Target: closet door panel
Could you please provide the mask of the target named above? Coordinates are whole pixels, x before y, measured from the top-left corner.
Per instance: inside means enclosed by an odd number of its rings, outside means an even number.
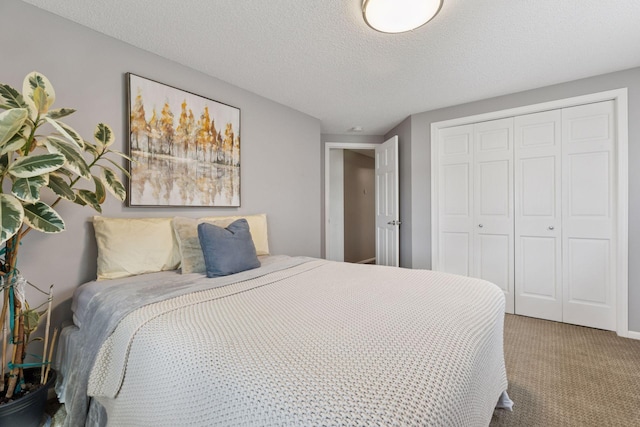
[[[582,304],[606,306],[608,297],[607,286],[610,267],[608,262],[610,249],[608,239],[596,239],[572,238],[568,240],[567,256],[567,282],[568,304]]]
[[[440,130],[438,141],[439,145],[439,187],[438,214],[439,228],[437,237],[438,241],[438,252],[433,269],[466,276],[472,273],[473,241],[472,227],[473,217],[473,125],[467,125]]]
[[[507,312],[513,313],[513,260],[513,118],[509,118],[474,124],[474,192],[473,196],[474,216],[474,234],[473,238],[474,250],[474,266],[472,275],[495,283],[505,292]]]
[[[467,276],[471,275],[470,266],[470,260],[469,258],[471,233],[465,232],[447,232],[445,231],[440,233],[440,242],[442,265],[440,271]]]
[[[557,212],[557,200],[558,192],[556,188],[558,171],[558,157],[553,154],[545,156],[533,157],[528,158],[524,157],[525,153],[518,163],[519,168],[518,175],[520,179],[519,184],[521,206],[519,211],[522,216],[528,219],[549,220],[555,220]]]
[[[567,178],[571,180],[568,182],[567,215],[578,223],[585,222],[590,226],[596,221],[603,223],[602,225],[609,225],[611,218],[610,210],[612,197],[610,180],[613,176],[609,168],[610,160],[609,152],[603,152],[574,153],[567,156],[568,164]]]
[[[516,117],[514,122],[515,136],[515,313],[555,321],[562,321],[562,296],[561,205],[560,181],[561,175],[561,112],[557,110]]]
[[[468,218],[470,214],[470,175],[469,170],[471,166],[467,163],[460,163],[447,165],[443,167],[443,188],[444,192],[443,197],[443,215],[449,218],[457,217],[462,218]]]
[[[615,293],[616,279],[614,266],[616,244],[615,177],[614,169],[615,155],[614,112],[612,100],[562,110],[563,142],[563,275],[564,287],[563,318],[564,322],[610,330],[614,330],[616,325],[615,312]]]
[[[477,237],[477,243],[480,248],[477,255],[480,258],[477,260],[479,269],[477,276],[498,285],[505,293],[509,294],[510,275],[512,271],[509,264],[504,261],[509,259],[512,250],[510,244],[511,240],[508,234],[503,235],[495,234],[484,234],[480,233]]]
[[[478,193],[481,194],[481,198],[478,202],[478,213],[480,217],[494,219],[505,220],[509,220],[511,197],[509,193],[510,189],[510,181],[509,177],[511,160],[501,160],[480,162],[475,166],[478,168],[476,185],[478,186]]]
[[[554,300],[561,298],[556,285],[557,266],[556,259],[559,254],[556,251],[556,239],[552,237],[533,237],[525,236],[520,239],[522,259],[522,276],[521,291],[524,296]],[[548,256],[540,256],[546,254]]]

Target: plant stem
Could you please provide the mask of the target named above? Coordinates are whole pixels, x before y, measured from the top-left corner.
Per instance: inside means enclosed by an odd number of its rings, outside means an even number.
[[[14,299],[14,318],[13,343],[13,349],[11,362],[15,365],[20,364],[22,360],[24,341],[24,320],[21,312],[22,304],[18,299]],[[5,262],[6,278],[7,282],[12,286],[17,272],[16,267],[18,251],[21,238],[20,233],[17,233],[6,242]],[[14,392],[18,378],[18,376],[21,372],[20,368],[14,367],[9,374],[9,383],[7,388],[6,397],[11,398]]]
[[[14,303],[16,315],[14,342],[14,349],[12,361],[14,365],[21,364],[24,345],[24,320],[21,314],[21,304],[19,300],[14,299]],[[21,373],[21,368],[14,366],[9,375],[9,382],[5,398],[12,398],[19,377]]]
[[[31,150],[31,147],[33,143],[36,130],[40,125],[40,115],[38,112],[38,114],[35,121],[28,138],[23,151],[23,155],[27,155]]]

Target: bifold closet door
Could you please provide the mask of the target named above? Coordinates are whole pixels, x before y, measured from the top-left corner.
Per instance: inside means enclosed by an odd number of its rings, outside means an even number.
[[[605,101],[496,120],[439,129],[437,152],[437,253],[433,267],[437,270],[485,279],[496,284],[505,292],[507,312],[609,330],[616,330],[617,244],[618,188],[616,120],[613,101]]]
[[[473,125],[467,125],[440,130],[438,141],[439,162],[438,175],[439,186],[438,213],[439,220],[438,235],[438,253],[436,269],[440,271],[467,276],[472,276],[473,238],[473,181]]]
[[[562,322],[562,302],[563,296],[562,283],[561,160],[562,136],[561,127],[562,117],[561,110],[543,112],[516,117],[514,122],[515,132],[515,312],[518,314]]]
[[[615,168],[616,143],[613,100],[562,109],[562,131],[563,135],[562,172],[563,213],[562,226],[563,267],[563,287],[564,291],[563,322],[615,331],[616,241],[616,208],[615,191],[617,187]]]
[[[506,313],[514,313],[514,250],[513,179],[513,118],[475,123],[473,136],[474,148],[473,153],[474,161],[473,165],[474,177],[473,205],[474,209],[473,238],[474,249],[473,260],[474,267],[471,275],[491,282],[499,286],[505,293]]]

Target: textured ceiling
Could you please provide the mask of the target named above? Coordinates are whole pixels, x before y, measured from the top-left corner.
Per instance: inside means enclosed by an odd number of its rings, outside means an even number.
[[[640,0],[445,0],[441,12],[428,24],[412,32],[394,35],[378,33],[365,25],[360,10],[361,0],[121,0],[99,1],[75,0],[24,0],[29,3],[141,48],[190,67],[313,116],[321,120],[323,133],[348,133],[353,126],[362,126],[365,134],[384,134],[410,114],[609,72],[640,66]]]

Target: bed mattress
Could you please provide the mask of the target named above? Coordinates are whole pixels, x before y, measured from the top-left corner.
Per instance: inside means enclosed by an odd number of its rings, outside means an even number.
[[[83,344],[61,377],[72,380],[65,389],[69,425],[83,425],[89,400],[77,405],[87,394],[104,407],[109,425],[357,425],[488,426],[493,410],[507,385],[502,346],[504,307],[504,297],[499,287],[481,280],[435,272],[351,264],[300,258],[278,258],[255,270],[219,280],[172,273],[158,273],[112,283],[99,292],[91,285],[92,298],[86,299],[81,327],[75,331],[74,342]]]

